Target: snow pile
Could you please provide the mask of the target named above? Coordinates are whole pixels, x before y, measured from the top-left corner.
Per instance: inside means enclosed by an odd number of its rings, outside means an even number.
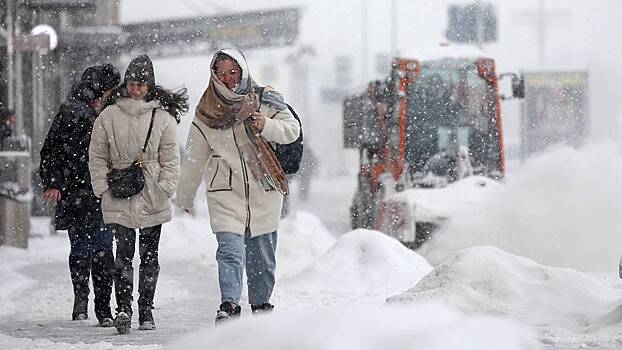
[[[498,182],[486,177],[480,176],[471,176],[450,184],[445,187],[441,188],[428,189],[422,188],[409,189],[395,194],[388,197],[387,200],[393,200],[408,203],[408,208],[415,208],[416,221],[430,222],[439,224],[446,219],[452,217],[466,209],[487,201],[492,191],[501,185]]]
[[[505,185],[492,188],[485,201],[479,201],[454,213],[449,220],[419,252],[433,264],[439,263],[455,252],[468,247],[483,245],[492,245],[517,255],[528,257],[545,265],[571,267],[587,271],[603,271],[616,272],[622,248],[622,236],[620,232],[620,215],[622,208],[622,157],[616,144],[611,143],[590,146],[580,150],[564,147],[555,147],[548,152],[525,162],[516,173],[508,175]]]
[[[493,247],[474,247],[459,252],[438,266],[411,289],[401,294],[388,299],[388,303],[403,302],[426,302],[431,301],[442,302],[469,314],[486,314],[510,318],[536,327],[541,330],[546,341],[553,342],[558,335],[578,334],[595,342],[602,338],[609,342],[616,338],[606,329],[609,324],[620,322],[620,310],[616,309],[622,300],[622,292],[612,289],[599,280],[576,270],[543,266],[523,257],[515,256]]]
[[[329,249],[336,241],[335,237],[328,231],[317,217],[311,214],[299,211],[287,217],[281,221],[278,234],[277,253],[277,270],[278,278],[290,276],[298,273]]]
[[[295,295],[295,300],[285,303],[290,306],[294,303],[306,305],[327,305],[348,302],[382,301],[388,296],[404,290],[418,281],[431,270],[431,266],[421,257],[416,253],[406,248],[396,240],[376,231],[358,229],[342,236],[333,247],[297,275],[279,282],[274,295],[278,298],[283,294]]]
[[[268,316],[247,318],[221,326],[194,333],[170,344],[167,350],[206,349],[246,350],[250,348],[278,350],[313,350],[317,349],[332,350],[420,349],[433,350],[441,349],[516,350],[541,349],[540,345],[532,332],[510,321],[487,317],[466,316],[437,303],[401,306],[372,306],[358,307],[345,304],[338,307],[299,312],[293,311],[274,313]]]

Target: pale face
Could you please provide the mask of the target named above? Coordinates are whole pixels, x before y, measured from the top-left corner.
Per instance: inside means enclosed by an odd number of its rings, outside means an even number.
[[[144,99],[144,98],[149,91],[147,84],[136,81],[131,80],[127,82],[127,89],[129,94],[131,98],[136,100],[140,100]]]
[[[234,92],[239,85],[241,81],[242,71],[239,65],[234,60],[230,59],[220,59],[215,64],[215,71],[217,78],[230,90]]]

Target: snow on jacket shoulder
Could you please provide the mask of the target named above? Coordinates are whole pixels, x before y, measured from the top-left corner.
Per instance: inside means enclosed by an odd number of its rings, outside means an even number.
[[[89,165],[94,194],[102,199],[101,205],[105,224],[115,223],[132,228],[155,226],[171,220],[170,199],[174,193],[179,176],[179,148],[176,133],[176,122],[170,114],[161,108],[157,101],[145,102],[124,98],[104,110],[94,124],[89,151],[90,160]],[[126,199],[114,198],[108,189],[107,175],[111,168],[120,169],[130,166],[132,162],[139,158],[147,135],[152,113],[155,107],[156,113],[151,135],[145,153],[142,157],[145,177],[145,187],[139,194]]]
[[[212,129],[195,117],[188,136],[179,185],[177,189],[177,205],[185,209],[193,209],[196,192],[202,179],[205,179],[207,190],[207,199],[212,232],[228,232],[243,235],[248,227],[252,236],[275,232],[279,223],[283,197],[277,190],[266,191],[248,169],[238,148],[237,139],[244,131],[242,122],[227,129]],[[267,118],[261,134],[267,140],[274,143],[287,144],[296,140],[300,132],[300,126],[288,109],[278,110],[266,104],[262,104],[259,111]]]

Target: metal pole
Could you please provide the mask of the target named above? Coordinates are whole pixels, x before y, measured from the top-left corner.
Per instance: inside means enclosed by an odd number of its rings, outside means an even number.
[[[6,0],[7,7],[6,18],[5,20],[7,28],[7,97],[7,103],[9,108],[14,108],[14,39],[13,19],[14,17],[14,7],[13,0]]]
[[[367,31],[368,22],[367,19],[367,14],[368,0],[362,0],[361,15],[361,57],[361,61],[362,67],[361,72],[362,82],[365,83],[368,78],[368,54]]]
[[[15,95],[14,100],[15,105],[14,106],[16,117],[15,132],[19,135],[24,133],[24,119],[23,96],[24,92],[23,75],[22,58],[23,54],[18,50],[14,52],[15,56],[14,64],[15,68],[14,78],[15,82],[14,91]],[[14,9],[16,15],[14,25],[14,35],[16,38],[21,36],[21,29],[20,18],[18,9]]]
[[[391,5],[391,44],[390,53],[392,57],[397,56],[397,44],[398,28],[397,5],[397,0],[392,0]]]

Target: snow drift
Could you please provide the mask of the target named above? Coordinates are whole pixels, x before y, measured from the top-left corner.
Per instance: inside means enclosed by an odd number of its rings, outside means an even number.
[[[169,345],[167,349],[245,350],[249,348],[279,350],[317,350],[363,350],[390,349],[394,350],[419,349],[435,350],[439,349],[520,350],[540,349],[540,345],[532,332],[510,321],[487,317],[470,317],[449,309],[441,304],[429,303],[429,304],[401,306],[383,306],[375,305],[362,308],[345,304],[337,308],[323,308],[311,311],[292,311],[275,313],[270,316],[249,318],[191,334]]]
[[[580,150],[559,146],[546,153],[528,160],[514,173],[507,176],[505,185],[491,188],[486,201],[479,201],[454,213],[446,224],[433,235],[433,239],[418,251],[434,265],[462,249],[482,245],[492,245],[517,255],[525,256],[545,265],[577,268],[586,271],[606,271],[617,273],[618,260],[622,251],[622,236],[620,230],[622,207],[622,155],[617,144],[607,143],[587,147]]]
[[[613,289],[599,280],[576,270],[543,266],[523,257],[515,256],[493,247],[474,247],[459,252],[438,266],[417,284],[406,292],[388,299],[388,303],[441,302],[469,314],[486,314],[509,318],[531,325],[544,332],[546,340],[550,341],[559,335],[579,334],[586,337],[598,338],[600,334],[607,333],[607,326],[620,321],[618,306],[622,300],[622,292]],[[603,339],[613,339],[610,334]]]
[[[332,248],[298,274],[280,282],[276,290],[276,296],[280,295],[280,290],[289,294],[297,295],[296,301],[309,305],[307,298],[316,299],[313,304],[320,302],[325,305],[350,301],[382,300],[390,295],[404,290],[418,281],[431,270],[431,266],[419,255],[403,246],[400,242],[377,231],[359,229],[343,235]]]

